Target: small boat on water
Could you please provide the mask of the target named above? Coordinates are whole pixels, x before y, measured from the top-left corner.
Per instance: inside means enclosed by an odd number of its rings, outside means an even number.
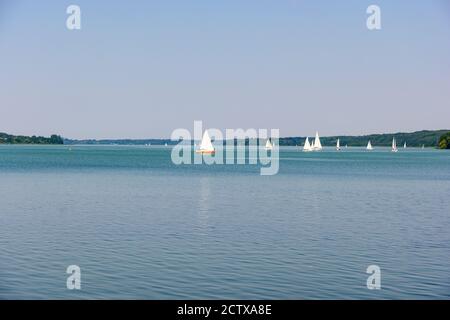
[[[313,149],[309,141],[309,138],[307,137],[304,144],[303,149],[304,152],[309,152],[313,151]]]
[[[403,148],[406,149],[407,147],[407,143],[405,141],[404,144]]]
[[[394,136],[392,143],[392,150],[390,151],[394,152],[398,152],[398,151],[395,138]]]
[[[340,139],[338,138],[337,140],[336,149],[338,152],[341,148],[340,147]]]
[[[314,151],[318,151],[322,150],[322,146],[320,140],[320,138],[318,132],[316,132],[316,135],[314,141],[309,142],[309,138],[307,136],[303,147],[303,151],[306,152]]]
[[[322,150],[322,146],[320,140],[319,134],[317,131],[316,134],[314,142],[313,149],[314,151],[318,151]]]
[[[270,139],[269,138],[266,142],[265,149],[268,150],[272,150],[273,148],[273,144],[272,144]]]
[[[215,152],[214,146],[212,144],[211,140],[209,136],[208,131],[205,131],[200,145],[199,149],[196,150],[196,153],[205,154],[214,154]]]
[[[366,148],[368,150],[373,150],[373,148],[371,144],[371,143],[370,139],[369,141]]]

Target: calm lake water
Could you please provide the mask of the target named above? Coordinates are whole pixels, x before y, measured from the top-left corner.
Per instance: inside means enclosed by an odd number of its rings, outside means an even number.
[[[260,167],[253,165],[173,165],[170,156],[171,149],[161,147],[81,146],[19,146],[0,146],[0,299],[89,299],[93,298],[192,299],[297,299],[450,298],[450,151],[407,149],[394,154],[382,147],[370,152],[352,147],[337,153],[332,148],[319,153],[303,153],[294,148],[282,148],[280,154],[280,172],[274,176],[259,176]],[[81,269],[82,291],[66,289],[66,267],[77,264]],[[381,290],[368,290],[366,268],[375,264],[381,268]]]

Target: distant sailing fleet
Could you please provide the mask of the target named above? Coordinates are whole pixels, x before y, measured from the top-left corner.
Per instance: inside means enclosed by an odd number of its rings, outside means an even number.
[[[215,149],[212,143],[209,135],[207,129],[204,133],[201,143],[196,151],[197,153],[208,154],[215,154]],[[308,137],[306,137],[302,150],[305,152],[309,152],[320,151],[323,149],[318,132],[317,131],[314,140],[310,142]],[[267,150],[271,150],[275,147],[270,138],[266,140],[265,149]],[[397,144],[395,136],[392,141],[392,145],[391,150],[393,152],[398,152]],[[370,151],[374,149],[369,139],[366,149]],[[337,139],[336,148],[337,151],[341,150],[340,139]],[[405,141],[403,148],[407,149],[407,145]],[[422,150],[424,147],[422,145]],[[344,147],[347,148],[347,145]]]
[[[319,151],[323,149],[320,140],[319,134],[317,131],[316,134],[314,141],[310,144],[308,136],[306,139],[303,147],[303,151],[306,152]],[[396,141],[395,136],[392,141],[392,145],[391,150],[393,152],[398,152],[397,144]],[[370,140],[369,139],[366,149],[370,151],[374,149],[372,145]],[[337,151],[341,150],[340,141],[338,137],[336,145],[336,149]],[[404,145],[405,150],[407,147],[406,141]]]

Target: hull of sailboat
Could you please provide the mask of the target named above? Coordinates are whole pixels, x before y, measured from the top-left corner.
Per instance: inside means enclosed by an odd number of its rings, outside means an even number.
[[[196,150],[195,152],[198,154],[215,154],[215,150]]]

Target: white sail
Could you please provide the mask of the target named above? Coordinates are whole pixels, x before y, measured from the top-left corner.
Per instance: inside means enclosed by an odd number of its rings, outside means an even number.
[[[273,146],[269,138],[266,143],[265,148],[267,150],[272,150],[273,148]]]
[[[211,140],[209,136],[208,131],[205,131],[200,145],[199,151],[202,152],[213,152],[214,150]]]
[[[337,139],[336,149],[339,150],[340,150],[340,139]]]
[[[407,143],[405,141],[404,144],[403,148],[407,149],[405,148],[407,148]]]
[[[320,140],[318,132],[316,132],[316,134],[314,142],[314,150],[322,150],[322,146]]]
[[[312,148],[309,141],[308,137],[307,137],[304,144],[303,151],[308,152],[308,151],[312,151]]]
[[[370,139],[369,141],[366,149],[369,150],[373,150],[373,148],[371,144]]]
[[[392,152],[397,152],[398,150],[396,145],[396,141],[394,137],[393,139],[392,144]]]

